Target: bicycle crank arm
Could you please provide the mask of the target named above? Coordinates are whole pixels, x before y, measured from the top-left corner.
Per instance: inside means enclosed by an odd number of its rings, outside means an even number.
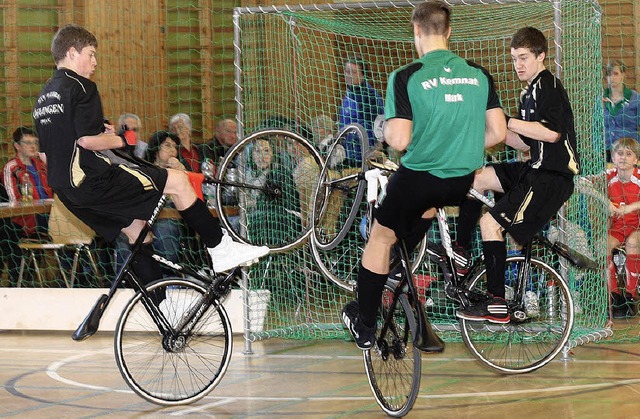
[[[72,335],[72,339],[75,341],[82,341],[95,334],[99,327],[100,320],[104,312],[107,305],[108,296],[106,294],[102,294],[97,301],[87,316]]]

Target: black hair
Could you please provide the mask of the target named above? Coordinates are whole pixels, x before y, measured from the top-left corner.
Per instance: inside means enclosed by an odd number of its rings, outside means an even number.
[[[523,48],[528,48],[536,57],[543,53],[547,54],[548,48],[548,43],[547,39],[541,31],[532,27],[525,27],[516,31],[510,43],[510,47],[514,49]]]
[[[155,161],[161,145],[168,138],[172,139],[179,147],[181,144],[180,138],[174,133],[163,130],[154,133],[150,136],[146,153],[147,161],[154,163]]]
[[[22,126],[20,127],[19,127],[13,132],[12,137],[13,135],[13,140],[15,143],[19,143],[25,135],[30,135],[35,137],[38,138],[36,131],[28,127]]]
[[[370,71],[369,64],[360,54],[356,54],[348,57],[345,63],[351,63],[357,65],[360,69],[363,75],[365,80],[370,80]]]

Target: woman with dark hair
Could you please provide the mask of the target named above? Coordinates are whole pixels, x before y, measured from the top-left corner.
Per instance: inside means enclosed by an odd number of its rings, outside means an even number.
[[[165,131],[159,131],[151,135],[149,140],[148,147],[146,151],[146,156],[148,161],[161,167],[181,170],[185,170],[185,165],[178,160],[178,149],[181,143],[179,138],[176,134]]]

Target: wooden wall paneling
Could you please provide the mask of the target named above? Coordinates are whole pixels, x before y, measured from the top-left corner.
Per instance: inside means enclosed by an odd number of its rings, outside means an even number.
[[[603,10],[602,31],[602,40],[603,62],[604,65],[613,60],[622,60],[627,67],[625,79],[625,83],[632,88],[638,89],[638,63],[637,45],[638,33],[640,29],[638,25],[638,7],[633,0],[605,0],[600,2]],[[607,82],[603,71],[603,83]]]
[[[212,137],[214,118],[214,107],[213,88],[212,84],[213,80],[214,58],[212,31],[212,11],[209,7],[211,3],[206,0],[200,0],[198,3],[198,16],[201,66],[202,70],[200,76],[201,101],[202,111],[202,135],[204,140]]]
[[[234,38],[233,15],[233,9],[239,1],[235,0],[223,0],[215,5],[212,14],[212,33],[213,41],[212,45],[213,61],[213,68],[212,73],[213,79],[211,83],[213,90],[213,114],[217,120],[224,117],[234,117],[236,112],[236,106],[234,98],[235,93],[234,78],[234,48],[233,44]]]
[[[164,19],[164,1],[150,2],[145,1],[113,0],[107,3],[96,0],[87,0],[85,12],[86,27],[96,35],[99,45],[97,54],[98,68],[93,77],[100,91],[105,115],[112,123],[116,123],[119,115],[125,112],[135,113],[145,121],[144,131],[149,133],[164,125],[166,118],[165,70],[162,63],[164,59],[162,38],[162,31]]]
[[[59,10],[59,25],[61,26],[68,23],[74,23],[79,25],[84,26],[84,13],[85,1],[81,0],[58,0]]]
[[[6,133],[8,138],[12,128],[21,125],[20,110],[20,86],[19,71],[18,48],[18,9],[16,0],[7,0],[4,12],[4,50],[5,82],[5,101],[7,113],[5,123],[7,127]],[[13,150],[9,148],[7,151],[11,154]]]
[[[640,53],[637,52],[640,50],[640,4],[637,0],[633,4],[634,31],[635,37],[634,35],[635,44],[634,48],[635,54],[634,53],[635,59],[634,66],[636,70],[635,74],[637,75],[640,70]],[[638,81],[638,77],[636,77],[636,82],[635,84],[636,90],[640,90],[640,84]]]

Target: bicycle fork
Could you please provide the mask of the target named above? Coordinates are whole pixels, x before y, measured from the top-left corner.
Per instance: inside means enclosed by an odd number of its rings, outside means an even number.
[[[401,255],[402,268],[404,272],[403,278],[395,292],[394,304],[397,304],[397,299],[402,291],[403,287],[401,282],[406,281],[409,292],[406,294],[411,296],[410,300],[415,312],[417,323],[417,330],[413,339],[413,345],[420,350],[427,353],[438,353],[444,351],[445,344],[432,328],[425,311],[424,306],[417,297],[417,292],[412,278],[413,278],[409,264],[409,255],[403,240],[398,245]]]

